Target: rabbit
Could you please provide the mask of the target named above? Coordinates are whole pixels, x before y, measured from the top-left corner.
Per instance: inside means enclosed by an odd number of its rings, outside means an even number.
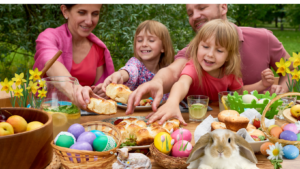
[[[204,135],[198,140],[188,158],[186,164],[190,163],[187,169],[259,169],[256,166],[257,160],[249,143],[245,139],[238,135],[227,129],[218,129]]]

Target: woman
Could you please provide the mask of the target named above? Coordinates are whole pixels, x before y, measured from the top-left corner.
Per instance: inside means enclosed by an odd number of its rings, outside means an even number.
[[[76,77],[81,85],[77,89],[77,101],[81,108],[85,109],[85,105],[82,98],[81,93],[82,90],[87,90],[91,93],[91,88],[86,86],[93,86],[103,82],[108,76],[114,72],[114,66],[109,52],[105,44],[92,33],[98,22],[99,18],[100,10],[102,6],[101,4],[81,4],[71,5],[61,5],[60,9],[61,9],[63,15],[67,22],[59,27],[55,28],[48,28],[39,35],[36,41],[36,49],[34,69],[37,67],[41,71],[46,63],[60,50],[62,50],[62,54],[46,73],[47,76],[71,76]],[[85,102],[88,103],[87,99]]]

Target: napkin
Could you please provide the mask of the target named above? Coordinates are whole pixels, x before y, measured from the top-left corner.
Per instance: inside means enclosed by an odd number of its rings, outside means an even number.
[[[205,135],[206,133],[211,132],[211,123],[215,121],[218,122],[218,118],[213,118],[210,114],[206,119],[201,122],[196,128],[195,132],[194,133],[194,137],[195,143],[199,140],[201,136]],[[240,116],[246,117],[249,119],[249,123],[252,124],[253,119],[256,117],[260,120],[262,115],[255,109],[248,109],[244,111],[246,112],[241,113]],[[250,142],[254,142],[254,141],[250,135],[248,133],[245,128],[243,128],[236,132],[238,134],[243,137],[246,141]],[[275,119],[269,119],[265,118],[265,123],[266,127],[268,127],[275,124]]]

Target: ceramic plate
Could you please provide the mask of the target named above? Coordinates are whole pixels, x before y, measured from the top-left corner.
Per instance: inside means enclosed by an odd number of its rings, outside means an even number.
[[[297,119],[296,119],[292,116],[290,112],[290,107],[289,109],[285,109],[283,112],[283,115],[286,120],[291,123],[296,123],[297,121]]]
[[[152,110],[152,106],[137,106],[136,105],[135,110]],[[127,109],[127,104],[119,103],[118,101],[117,105],[118,107],[123,109]],[[163,101],[161,101],[159,106],[158,107],[162,105],[163,103]],[[153,100],[151,97],[149,99]]]

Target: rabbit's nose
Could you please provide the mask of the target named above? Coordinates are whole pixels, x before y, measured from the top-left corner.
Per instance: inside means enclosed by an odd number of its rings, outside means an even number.
[[[221,154],[222,153],[225,151],[221,150],[217,150],[217,152]]]

